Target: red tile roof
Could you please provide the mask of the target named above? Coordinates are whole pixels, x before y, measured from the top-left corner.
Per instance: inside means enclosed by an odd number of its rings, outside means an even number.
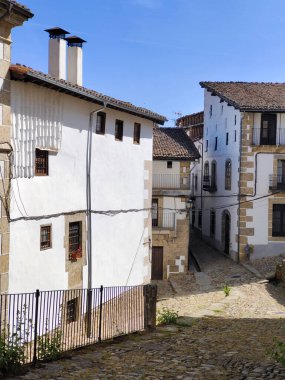
[[[214,95],[218,96],[229,104],[242,111],[257,111],[264,112],[268,111],[275,112],[285,112],[285,83],[269,83],[247,82],[200,82],[201,87],[206,89]]]
[[[182,128],[154,128],[153,149],[153,158],[156,160],[165,160],[169,159],[176,160],[186,160],[188,161],[198,159],[200,155],[194,144],[190,138]]]
[[[42,86],[51,88],[57,91],[64,92],[68,94],[94,103],[101,104],[107,103],[107,107],[136,115],[153,121],[159,124],[163,124],[167,119],[163,116],[145,108],[139,107],[127,102],[108,96],[87,88],[73,84],[65,80],[55,78],[49,75],[25,66],[17,64],[18,65],[11,65],[10,68],[11,79],[16,80],[28,81]]]

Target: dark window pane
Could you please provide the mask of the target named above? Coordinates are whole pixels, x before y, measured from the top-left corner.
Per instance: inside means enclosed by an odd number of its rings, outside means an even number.
[[[37,149],[36,148],[35,155],[35,175],[42,176],[48,175],[48,151]]]

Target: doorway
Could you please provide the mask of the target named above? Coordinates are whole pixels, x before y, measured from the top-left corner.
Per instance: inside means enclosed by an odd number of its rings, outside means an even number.
[[[154,280],[162,280],[163,278],[163,247],[152,247],[152,260],[151,279]]]
[[[225,253],[229,255],[230,253],[230,240],[231,222],[231,218],[230,213],[226,210],[225,210],[222,215],[222,238],[224,254]]]

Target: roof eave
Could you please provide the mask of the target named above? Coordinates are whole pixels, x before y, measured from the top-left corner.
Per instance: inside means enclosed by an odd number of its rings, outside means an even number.
[[[195,160],[200,158],[200,156],[198,157],[175,157],[170,155],[168,156],[154,156],[153,154],[153,160],[156,161],[160,160],[161,161],[165,161],[169,160],[176,161],[195,161]]]
[[[28,19],[33,17],[34,15],[28,8],[22,7],[17,4],[13,3],[9,2],[11,1],[0,0],[0,5],[5,5],[3,6],[7,7],[7,4],[11,4],[11,12],[15,13],[19,15]]]
[[[121,111],[150,120],[158,124],[163,125],[168,120],[163,117],[160,118],[137,111],[125,106],[117,104],[107,100],[106,101],[98,97],[93,94],[88,94],[87,92],[83,91],[78,88],[70,88],[67,84],[63,83],[58,83],[55,79],[46,77],[45,79],[40,75],[36,73],[28,71],[20,73],[12,71],[11,79],[31,82],[42,86],[50,88],[87,101],[101,105],[104,105],[106,102],[108,108],[117,110]]]

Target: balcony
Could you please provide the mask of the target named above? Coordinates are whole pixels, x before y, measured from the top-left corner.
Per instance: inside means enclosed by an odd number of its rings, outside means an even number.
[[[281,175],[270,175],[269,178],[269,189],[270,191],[279,190],[285,191],[285,176]]]
[[[189,175],[177,174],[153,174],[153,188],[160,189],[189,189],[190,187],[190,177]]]
[[[153,229],[174,230],[176,229],[176,214],[172,212],[173,213],[161,211],[163,212],[156,212],[158,211],[154,210],[153,209],[152,218],[152,225]]]
[[[208,175],[204,175],[203,178],[203,189],[204,191],[213,192],[217,191],[216,181],[215,178],[212,177]]]
[[[270,145],[272,146],[285,145],[285,128],[279,128],[275,130],[257,128],[253,128],[252,137],[252,145],[258,146],[263,145]]]

